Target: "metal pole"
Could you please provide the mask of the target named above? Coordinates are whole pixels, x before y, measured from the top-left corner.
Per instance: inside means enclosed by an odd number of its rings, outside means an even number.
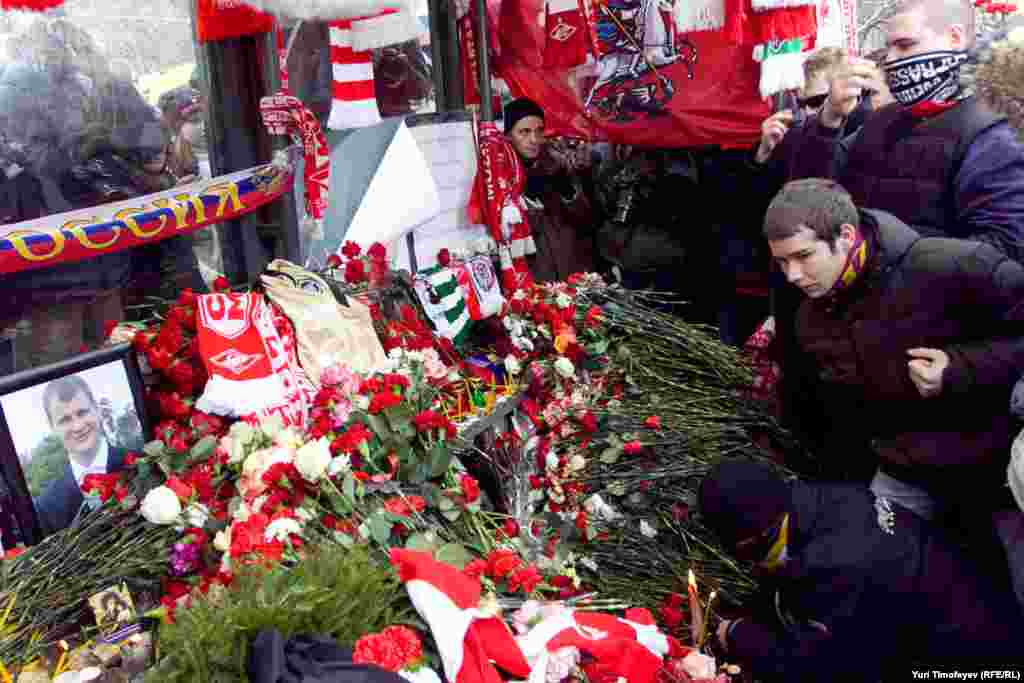
[[[430,43],[432,66],[431,73],[434,85],[434,95],[436,111],[443,112],[449,110],[448,101],[447,75],[445,68],[445,63],[442,25],[445,19],[445,8],[446,3],[441,0],[431,0],[428,4],[428,14],[430,37]]]
[[[483,121],[493,121],[495,117],[493,109],[488,44],[488,28],[486,10],[486,0],[475,0],[475,4],[477,16],[477,39],[479,67],[479,87],[481,102],[481,116]]]

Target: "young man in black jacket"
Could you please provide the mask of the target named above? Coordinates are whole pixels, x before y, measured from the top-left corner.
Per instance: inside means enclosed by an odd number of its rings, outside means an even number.
[[[1011,593],[996,591],[968,560],[959,556],[934,527],[898,504],[856,485],[787,483],[768,465],[734,460],[717,466],[701,484],[698,503],[701,519],[738,558],[755,563],[766,579],[761,585],[769,595],[764,612],[719,624],[717,635],[730,660],[739,663],[758,680],[791,683],[852,681],[872,683],[882,680],[912,680],[912,671],[971,667],[991,669],[1020,662],[1019,634],[1024,622]]]

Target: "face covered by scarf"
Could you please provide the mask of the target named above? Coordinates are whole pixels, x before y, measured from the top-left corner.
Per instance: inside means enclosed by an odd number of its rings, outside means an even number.
[[[905,107],[911,107],[926,102],[942,103],[955,101],[960,93],[960,83],[959,78],[960,66],[968,59],[965,51],[941,51],[929,52],[911,57],[889,61],[883,64],[888,86],[895,99]]]

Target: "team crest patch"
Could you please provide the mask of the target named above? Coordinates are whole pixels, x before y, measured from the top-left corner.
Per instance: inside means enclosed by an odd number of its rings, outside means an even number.
[[[886,533],[890,535],[894,535],[895,521],[895,515],[892,508],[892,504],[887,498],[881,497],[876,497],[874,505],[877,513],[877,521],[880,528]]]

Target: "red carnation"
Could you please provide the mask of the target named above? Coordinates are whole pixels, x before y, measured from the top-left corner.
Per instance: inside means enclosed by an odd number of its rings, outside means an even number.
[[[197,296],[193,290],[189,288],[181,289],[177,301],[178,305],[186,307],[194,307],[197,302]]]
[[[422,648],[422,643],[416,633],[410,628],[403,626],[389,626],[382,631],[381,635],[389,639],[396,646],[400,653],[403,660],[403,669],[420,659],[423,655]]]
[[[374,242],[368,250],[368,254],[374,261],[381,261],[386,260],[386,248],[378,242]]]
[[[391,639],[385,637],[381,634],[371,634],[362,637],[356,642],[352,658],[353,663],[360,664],[373,664],[389,671],[395,672],[400,671],[404,663],[401,656],[401,651]]]
[[[645,419],[644,423],[645,427],[656,430],[660,429],[661,425],[659,416],[650,416]]]
[[[363,262],[359,260],[355,260],[347,262],[344,275],[345,281],[351,284],[357,284],[366,280],[365,268]]]
[[[508,587],[511,592],[520,589],[527,594],[532,593],[541,582],[542,577],[536,567],[530,565],[515,572],[508,578]]]
[[[353,259],[359,256],[361,252],[361,247],[357,243],[350,241],[346,241],[341,250],[342,254],[344,255],[349,259]]]
[[[383,506],[386,511],[392,514],[405,517],[410,517],[413,511],[418,513],[423,512],[426,508],[426,502],[424,498],[414,495],[402,497],[392,497],[384,501]]]
[[[222,291],[226,291],[230,289],[230,282],[226,277],[222,276],[218,276],[212,284],[213,289],[218,292]]]
[[[449,251],[447,248],[443,248],[438,252],[437,259],[440,266],[444,267],[448,267],[451,260],[451,256]]]
[[[110,319],[112,320],[107,320],[104,324],[104,334],[103,332],[104,339],[109,339],[113,331],[117,326],[120,323],[116,320]]]
[[[521,566],[521,561],[517,554],[510,550],[500,549],[491,552],[487,557],[488,567],[488,573],[495,578],[502,578],[510,574]]]
[[[681,624],[683,620],[683,613],[679,610],[673,607],[665,605],[659,608],[659,614],[660,620],[667,630],[673,630]]]
[[[178,497],[181,501],[188,501],[191,497],[193,493],[192,487],[177,477],[170,477],[163,485],[172,490]]]
[[[385,410],[396,406],[401,403],[401,397],[390,391],[374,394],[371,400],[368,410],[370,414],[378,414]]]
[[[342,262],[341,258],[336,254],[332,254],[326,259],[326,264],[327,268],[333,269],[337,268],[341,266]]]
[[[442,417],[435,412],[430,410],[425,410],[414,416],[414,423],[418,432],[424,432],[441,426]]]
[[[597,420],[593,413],[588,410],[580,419],[580,423],[586,433],[595,433],[597,429]]]
[[[90,493],[94,491],[98,493],[101,500],[105,503],[113,494],[116,486],[119,480],[119,474],[115,473],[111,474],[89,474],[84,477],[81,488],[83,492]]]
[[[138,461],[140,457],[137,452],[130,452],[125,455],[124,460],[124,465],[127,467],[131,467],[135,466]]]
[[[599,326],[601,324],[603,316],[602,311],[598,306],[591,306],[588,310],[585,317],[585,322],[586,326],[591,328]]]
[[[478,579],[486,573],[488,568],[488,563],[482,559],[474,559],[463,568],[463,573],[473,579]]]
[[[479,499],[480,495],[480,490],[479,485],[476,479],[469,475],[465,474],[461,476],[460,485],[463,493],[466,499],[467,503],[471,504]]]
[[[642,444],[638,441],[631,441],[624,444],[623,450],[625,454],[630,455],[634,455],[639,454],[642,450]]]

